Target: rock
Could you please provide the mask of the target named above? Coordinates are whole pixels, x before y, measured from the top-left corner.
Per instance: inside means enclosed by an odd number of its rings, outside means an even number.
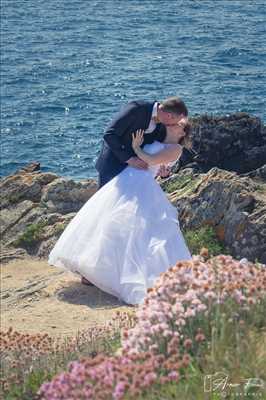
[[[24,200],[29,200],[32,202],[40,202],[43,188],[52,181],[58,177],[54,174],[50,173],[42,173],[38,174],[32,173],[22,173],[24,174],[13,175],[9,176],[0,180],[0,202],[1,208],[4,208],[20,202]]]
[[[97,190],[97,185],[95,181],[91,179],[76,182],[70,179],[61,178],[52,173],[42,173],[38,168],[39,163],[34,163],[18,171],[18,173],[1,179],[0,184],[1,196],[0,194],[1,210],[1,241],[3,246],[5,246],[5,254],[2,258],[2,262],[9,261],[13,258],[19,257],[26,252],[26,254],[42,256],[46,256],[68,223],[83,205]]]
[[[15,174],[20,174],[33,172],[40,171],[40,163],[38,162],[33,162],[20,169],[15,172]]]
[[[0,221],[1,225],[1,236],[3,241],[5,242],[5,238],[9,236],[10,236],[10,230],[26,215],[30,212],[34,206],[33,202],[28,200],[24,200],[16,205],[13,204],[9,207],[3,208],[1,211]]]
[[[88,180],[84,182],[76,182],[70,179],[58,178],[46,186],[42,196],[42,202],[46,203],[48,209],[52,212],[59,212],[65,214],[73,211],[77,212],[88,199],[94,194],[97,189],[97,184],[92,180]]]
[[[266,182],[266,164],[263,165],[263,166],[259,168],[244,174],[241,174],[241,176],[245,176],[255,179],[253,178],[263,181],[265,184]]]
[[[168,195],[170,200],[178,209],[181,226],[185,229],[197,229],[202,226],[207,225],[212,226],[220,239],[227,247],[230,251],[231,255],[236,258],[246,258],[252,261],[258,261],[266,264],[266,184],[262,182],[260,184],[248,177],[240,177],[235,173],[214,168],[204,174],[193,174],[193,169],[185,169],[174,175],[166,181],[161,184],[164,189],[170,191]]]
[[[11,248],[3,246],[1,246],[0,258],[0,262],[3,263],[7,263],[13,260],[17,259],[21,259],[26,258],[28,254],[27,253],[25,249],[17,248]]]
[[[266,128],[259,118],[243,113],[237,113],[226,116],[211,116],[205,115],[198,117],[191,118],[192,130],[191,134],[192,138],[193,147],[192,151],[185,150],[183,153],[179,162],[175,168],[175,172],[184,167],[193,165],[194,170],[200,172],[206,172],[215,167],[239,173],[246,173],[252,170],[257,169],[264,165],[266,160]]]
[[[37,227],[41,227],[47,224],[46,219],[46,210],[40,207],[35,203],[33,208],[31,209],[18,220],[16,224],[11,226],[7,229],[3,238],[4,243],[8,245],[19,245],[23,242],[25,243],[25,247],[28,251],[32,246],[38,239],[34,232],[41,230]],[[23,241],[16,243],[22,237],[24,237]],[[35,254],[34,252],[30,252],[30,254]]]
[[[39,257],[47,257],[50,252],[52,249],[56,241],[59,237],[65,228],[71,220],[76,214],[77,213],[70,213],[60,217],[62,218],[52,225],[48,225],[45,229],[44,234],[43,233],[44,240],[42,240],[38,247],[37,253]]]

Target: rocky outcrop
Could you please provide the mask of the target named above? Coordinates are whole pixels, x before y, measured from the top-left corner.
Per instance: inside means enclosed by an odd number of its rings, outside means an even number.
[[[55,174],[51,173],[42,173],[39,168],[39,164],[35,163],[26,167],[14,174],[1,180],[0,187],[0,195],[1,215],[0,219],[1,229],[1,251],[2,261],[8,261],[13,258],[22,257],[28,254],[42,256],[46,256],[53,245],[68,223],[82,206],[97,190],[97,185],[95,181],[91,179],[76,182],[72,180],[59,177]]]
[[[226,171],[214,168],[204,174],[193,173],[193,169],[189,168],[183,170],[167,179],[161,184],[163,188],[168,194],[170,201],[178,208],[180,221],[183,229],[196,230],[205,225],[212,226],[220,240],[224,243],[234,258],[241,258],[245,257],[251,261],[258,261],[266,264],[266,180],[264,176],[265,166],[252,174],[253,180],[248,176],[239,177],[236,173]]]
[[[239,177],[236,173],[213,168],[206,173],[195,173],[192,168],[186,168],[173,175],[169,178],[161,181],[161,186],[168,194],[170,201],[178,208],[180,224],[184,230],[196,230],[205,225],[212,226],[220,240],[229,250],[231,255],[237,258],[245,257],[252,261],[266,262],[266,183],[265,166]],[[96,182],[92,180],[77,182],[69,179],[61,178],[54,174],[36,172],[19,172],[14,175],[3,179],[0,186],[1,192],[1,219],[2,241],[3,245],[1,253],[3,261],[9,261],[13,258],[22,258],[29,254],[46,257],[60,235],[79,209],[97,190]]]
[[[248,172],[259,168],[265,164],[266,160],[266,128],[260,119],[243,112],[224,116],[211,116],[207,115],[191,118],[193,151],[184,151],[180,161],[175,168],[176,173],[180,169],[189,166],[199,172],[206,172],[214,167],[236,172],[240,174]]]
[[[193,151],[184,151],[181,160],[172,170],[177,173],[161,182],[163,189],[167,191],[170,199],[178,208],[181,226],[185,229],[197,229],[204,225],[212,225],[218,236],[235,258],[244,257],[266,263],[266,129],[259,118],[243,113],[237,113],[227,116],[203,116],[192,118],[192,133]],[[7,261],[13,258],[22,258],[28,254],[46,257],[65,227],[83,205],[97,190],[97,183],[91,179],[78,182],[49,173],[41,172],[39,163],[31,163],[11,176],[2,179],[0,185],[2,260]]]

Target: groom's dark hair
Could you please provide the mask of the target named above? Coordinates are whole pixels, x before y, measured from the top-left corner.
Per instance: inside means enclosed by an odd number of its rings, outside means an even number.
[[[188,115],[188,110],[185,104],[180,97],[171,97],[166,99],[161,103],[160,103],[162,107],[161,107],[163,111],[173,113],[178,115],[183,114],[186,116]]]

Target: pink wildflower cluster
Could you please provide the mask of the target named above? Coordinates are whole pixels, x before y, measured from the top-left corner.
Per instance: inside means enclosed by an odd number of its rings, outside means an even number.
[[[39,393],[42,399],[50,400],[83,399],[122,399],[124,395],[134,396],[145,393],[149,386],[155,383],[161,384],[171,381],[178,382],[184,368],[188,366],[193,355],[193,349],[206,341],[206,335],[199,323],[202,319],[208,320],[213,308],[225,304],[228,299],[234,302],[239,309],[249,307],[259,302],[265,297],[266,289],[266,268],[261,264],[255,265],[246,261],[236,261],[230,256],[221,255],[206,261],[200,256],[194,256],[192,261],[179,262],[158,277],[153,288],[149,289],[144,304],[140,305],[136,312],[136,320],[133,327],[126,327],[122,329],[122,344],[121,355],[110,357],[99,355],[94,358],[85,359],[71,364],[68,372],[60,374],[49,383],[43,384]]]
[[[43,368],[49,376],[50,368],[61,370],[72,360],[79,358],[84,355],[94,355],[104,350],[108,341],[118,337],[122,328],[129,328],[135,325],[135,315],[123,312],[117,312],[115,317],[102,326],[95,326],[89,329],[83,331],[79,331],[76,336],[65,338],[52,338],[47,333],[41,334],[31,334],[18,332],[10,328],[6,331],[0,331],[1,376],[0,381],[0,396],[6,394],[12,386],[17,385],[22,387],[29,374],[37,368]]]
[[[8,390],[13,384],[21,385],[23,382],[24,376],[27,371],[28,370],[32,360],[42,357],[46,354],[49,355],[53,349],[53,340],[47,333],[43,334],[38,333],[34,335],[21,333],[14,331],[11,327],[6,331],[0,331],[0,346],[1,362],[2,376],[0,380],[0,389],[4,392]]]
[[[177,362],[176,358],[167,359],[162,355],[154,355],[150,352],[144,352],[133,355],[108,357],[103,355],[99,355],[92,359],[85,359],[78,362],[74,362],[69,365],[69,372],[60,374],[49,383],[43,384],[40,390],[41,398],[50,400],[61,399],[95,399],[100,400],[113,399],[117,400],[122,398],[126,393],[134,397],[141,394],[156,382],[163,383],[173,381],[178,381],[179,377],[178,370],[182,365]],[[163,375],[161,370],[162,364],[164,364],[165,370]],[[173,367],[176,363],[175,371],[168,369]],[[185,359],[184,364],[187,365]]]
[[[7,331],[0,331],[0,351],[2,355],[7,353],[11,351],[24,352],[29,355],[36,352],[41,353],[50,352],[52,348],[51,346],[53,341],[51,337],[47,333],[41,334],[42,333],[35,334],[21,333],[14,330],[10,327]]]
[[[266,289],[266,267],[262,264],[255,265],[245,260],[237,261],[230,256],[221,255],[205,261],[202,256],[196,256],[190,261],[179,262],[158,277],[153,288],[149,289],[144,304],[136,311],[137,321],[136,326],[129,330],[125,329],[123,333],[122,347],[124,351],[129,353],[150,350],[155,354],[168,352],[169,345],[174,339],[179,338],[179,347],[188,348],[188,342],[192,345],[192,341],[200,342],[206,338],[200,328],[198,322],[200,318],[207,319],[215,306],[225,303],[227,299],[233,300],[239,309],[243,308],[247,310],[249,306],[257,303],[265,297]],[[188,331],[194,333],[194,337],[187,338]],[[191,329],[194,322],[195,329]]]

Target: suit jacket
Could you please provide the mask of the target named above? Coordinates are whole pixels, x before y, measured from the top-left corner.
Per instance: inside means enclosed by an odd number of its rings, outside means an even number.
[[[104,139],[101,151],[96,163],[96,168],[103,178],[105,175],[109,180],[118,174],[128,165],[126,162],[129,158],[136,155],[132,148],[132,133],[139,129],[145,130],[148,128],[151,118],[153,107],[155,102],[139,101],[132,101],[124,106],[116,115],[109,125],[108,125],[104,135]],[[155,130],[150,133],[144,134],[144,141],[142,145],[153,143],[156,140],[162,142],[166,136],[166,130],[165,126],[161,124],[157,124]]]

